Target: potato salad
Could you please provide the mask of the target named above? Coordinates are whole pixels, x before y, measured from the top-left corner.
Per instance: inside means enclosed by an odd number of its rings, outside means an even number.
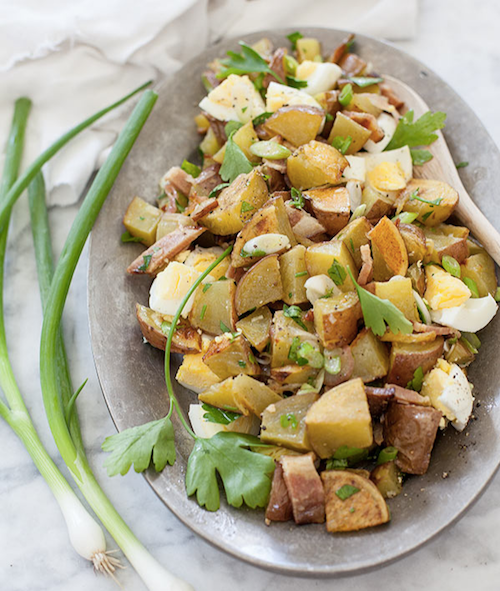
[[[125,213],[122,241],[141,243],[145,248],[131,263],[126,272],[151,278],[149,301],[136,303],[137,320],[145,341],[154,347],[184,355],[175,380],[193,393],[185,426],[196,442],[187,467],[186,492],[209,510],[217,510],[222,489],[230,505],[265,509],[265,523],[294,520],[296,524],[325,523],[328,532],[353,531],[386,523],[391,519],[387,501],[401,493],[405,479],[426,473],[443,429],[465,430],[473,412],[475,393],[466,373],[481,347],[479,332],[495,317],[499,297],[494,261],[453,215],[459,199],[457,191],[441,179],[424,178],[425,163],[434,158],[428,148],[437,138],[436,131],[444,127],[446,114],[428,111],[418,119],[366,59],[356,54],[353,34],[336,47],[322,47],[318,41],[295,32],[278,48],[265,38],[251,46],[243,43],[209,65],[201,80],[207,90],[194,121],[200,137],[198,154],[165,172],[159,182],[161,193],[154,205],[135,195]]]

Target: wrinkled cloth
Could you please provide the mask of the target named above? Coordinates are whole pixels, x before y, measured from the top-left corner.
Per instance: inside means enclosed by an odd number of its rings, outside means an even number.
[[[344,28],[390,39],[411,38],[415,33],[417,18],[417,0],[357,0],[348,4],[341,0],[315,0],[305,4],[300,0],[287,0],[285,12],[282,0],[141,0],[74,1],[60,0],[0,0],[0,135],[5,138],[9,129],[14,100],[26,95],[34,102],[29,122],[24,162],[30,162],[65,131],[148,80],[157,80],[170,74],[212,42],[224,36],[235,36],[265,28],[292,26],[318,26]],[[43,168],[50,205],[68,205],[77,201],[90,176],[100,162],[99,156],[112,144],[131,106],[126,105],[112,113],[76,138]]]

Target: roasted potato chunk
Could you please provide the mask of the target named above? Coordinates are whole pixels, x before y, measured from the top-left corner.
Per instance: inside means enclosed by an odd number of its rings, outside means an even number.
[[[289,356],[294,339],[298,337],[300,343],[310,343],[314,349],[320,350],[320,346],[318,337],[310,332],[302,329],[292,318],[286,317],[282,311],[277,311],[274,315],[271,331],[271,367],[276,368],[291,364]],[[312,323],[302,320],[308,329],[312,328]]]
[[[391,349],[389,373],[388,371],[387,382],[396,384],[403,387],[407,387],[408,383],[413,379],[415,371],[421,366],[424,374],[431,370],[437,361],[443,354],[444,341],[443,337],[437,337],[434,341],[426,343],[418,343],[410,344],[393,342]]]
[[[152,246],[156,240],[156,230],[159,222],[162,216],[161,210],[148,203],[144,200],[137,196],[133,198],[126,211],[123,219],[123,223],[128,232],[133,236],[140,239],[143,244],[148,247]]]
[[[200,401],[216,407],[235,412],[241,412],[236,397],[236,391],[234,387],[234,377],[230,377],[218,383],[212,385],[199,393],[199,399]]]
[[[336,237],[337,240],[341,240],[347,247],[354,260],[358,271],[362,265],[362,260],[360,250],[361,246],[371,244],[368,235],[372,228],[366,217],[363,216],[355,219],[348,224]]]
[[[358,531],[358,530],[383,524],[390,520],[390,513],[384,499],[375,485],[370,480],[350,471],[332,470],[322,472],[321,477],[325,488],[326,504],[326,522],[327,530],[332,533],[337,532]]]
[[[245,222],[249,220],[252,216],[265,202],[268,198],[268,192],[267,185],[261,173],[256,169],[249,173],[240,175],[226,188],[218,195],[218,207],[199,221],[214,234],[223,236],[235,234],[241,230]]]
[[[305,261],[305,256],[306,248],[301,245],[296,245],[295,247],[280,256],[279,261],[283,291],[283,301],[289,305],[294,305],[308,302],[304,285],[308,277]]]
[[[175,230],[180,226],[196,226],[195,222],[189,217],[185,215],[177,213],[164,212],[157,226],[156,231],[156,242],[162,238],[166,235],[171,233]]]
[[[314,215],[329,235],[334,236],[347,225],[350,217],[350,204],[349,193],[345,187],[323,187],[325,188],[313,189],[305,192],[304,195],[308,201]]]
[[[272,379],[281,384],[290,384],[292,385],[303,384],[309,381],[310,379],[314,379],[318,372],[318,370],[308,365],[300,366],[296,364],[292,364],[270,369],[270,374]]]
[[[458,194],[451,186],[444,182],[435,180],[423,179],[411,179],[398,199],[404,203],[403,210],[407,211],[419,213],[417,220],[427,226],[435,226],[443,222],[451,215],[458,203]],[[416,195],[420,199],[415,198]]]
[[[218,335],[222,334],[226,331],[226,327],[233,331],[237,318],[234,301],[236,289],[236,285],[233,280],[229,279],[224,281],[218,281],[211,283],[207,283],[200,287],[196,290],[193,305],[189,315],[189,320],[192,326],[212,335]]]
[[[356,292],[352,291],[328,298],[324,299],[320,298],[314,304],[314,323],[316,331],[324,347],[330,349],[343,346],[348,345],[353,341],[357,333],[358,323],[362,316],[361,306]]]
[[[354,360],[354,364],[353,377],[359,377],[366,383],[383,377],[388,373],[389,367],[389,354],[385,344],[379,341],[373,334],[371,330],[365,328],[360,332],[356,338],[351,344],[351,350]]]
[[[387,217],[383,217],[371,231],[369,235],[372,245],[372,249],[374,265],[374,279],[377,281],[384,281],[395,275],[405,276],[408,268],[408,255],[404,241],[399,231],[394,223],[390,221]]]
[[[302,190],[320,186],[326,184],[336,185],[342,182],[342,173],[349,163],[342,154],[330,145],[313,140],[297,149],[287,160],[287,173],[291,183],[296,188]]]
[[[259,308],[266,304],[283,299],[283,290],[278,255],[269,255],[263,258],[248,270],[238,283],[235,296],[236,313],[241,315],[254,308]]]
[[[495,270],[495,265],[493,259],[485,252],[474,254],[465,259],[461,267],[461,274],[462,278],[468,278],[473,280],[476,284],[478,289],[479,297],[484,297],[489,294],[495,296],[497,288],[497,282]]]
[[[352,139],[352,142],[346,152],[349,155],[354,154],[362,148],[371,135],[372,132],[339,111],[336,115],[334,123],[328,139],[331,144],[336,137],[347,138],[349,135]]]
[[[441,263],[443,256],[451,256],[461,263],[469,256],[468,241],[469,230],[467,228],[444,224],[423,229],[426,237],[428,254],[425,259],[426,262],[434,262]]]
[[[283,475],[291,501],[294,519],[297,524],[314,523],[323,523],[325,519],[325,495],[321,479],[314,465],[314,454],[307,454],[298,456],[284,456],[281,461],[283,469]]]
[[[245,374],[241,374],[233,379],[233,388],[235,392],[235,399],[238,407],[245,414],[252,413],[259,418],[265,409],[271,404],[276,403],[283,399],[265,384]]]
[[[377,487],[384,498],[393,498],[402,492],[402,487],[403,477],[401,472],[394,461],[390,461],[377,466],[371,471],[370,479]]]
[[[292,144],[296,146],[300,146],[314,140],[318,134],[320,128],[324,117],[323,111],[315,107],[304,105],[290,105],[278,109],[265,123],[265,127],[275,134],[279,135]]]
[[[260,368],[256,361],[246,340],[242,335],[236,336],[227,333],[217,337],[211,342],[209,347],[203,358],[203,362],[217,375],[222,379],[242,373],[249,375],[258,375],[260,372]]]
[[[445,354],[445,359],[451,364],[456,364],[463,367],[468,365],[474,361],[475,355],[469,346],[468,347],[463,338],[461,338],[451,345],[449,349]]]
[[[357,378],[339,385],[324,393],[310,408],[305,419],[309,440],[313,450],[321,458],[330,458],[336,450],[343,446],[362,448],[368,448],[373,442],[372,423],[366,395],[364,385],[361,379]]]
[[[375,282],[375,295],[382,299],[388,300],[393,304],[404,314],[406,318],[412,322],[417,322],[419,318],[417,309],[413,295],[412,281],[409,277],[387,282]]]
[[[179,368],[176,375],[176,380],[184,387],[197,393],[203,392],[211,386],[221,382],[221,378],[212,371],[203,361],[203,357],[209,345],[209,340],[202,339],[202,349],[201,353],[184,354],[182,363]]]
[[[306,38],[304,37],[297,40],[296,44],[297,56],[299,63],[301,63],[306,60],[313,61],[318,57],[321,57],[321,47],[320,43],[317,39],[313,38]]]
[[[271,199],[258,211],[254,212],[253,216],[245,225],[237,237],[234,246],[231,257],[231,263],[233,267],[237,268],[249,266],[258,261],[259,257],[242,257],[241,253],[246,243],[250,240],[258,236],[265,234],[280,234],[288,237],[292,246],[297,244],[282,197],[278,196]]]
[[[363,190],[361,203],[367,206],[366,207],[364,214],[368,221],[373,224],[378,223],[384,216],[388,215],[394,208],[394,201],[386,195],[378,191],[369,185],[366,185]]]
[[[306,429],[305,417],[310,407],[318,398],[318,394],[312,393],[299,394],[288,397],[267,407],[262,414],[262,430],[260,436],[262,442],[286,447],[299,452],[306,452],[312,450],[309,441]]]
[[[259,308],[247,316],[243,318],[236,323],[236,329],[241,331],[250,344],[259,351],[263,351],[269,342],[270,336],[270,331],[272,320],[272,315],[267,305]]]
[[[273,476],[273,478],[269,500],[265,513],[266,523],[274,521],[277,522],[285,522],[291,520],[293,516],[292,506],[285,481],[283,477],[283,469],[280,461],[276,461],[276,467]]]
[[[348,265],[351,270],[356,280],[358,275],[356,266],[350,252],[344,242],[336,239],[330,240],[332,241],[315,244],[307,248],[305,256],[306,267],[310,277],[317,275],[328,275],[331,268],[335,261],[343,267],[345,272]],[[338,287],[343,291],[353,291],[355,286],[347,273],[343,281]]]
[[[250,162],[259,162],[260,158],[254,155],[250,150],[251,145],[259,140],[253,126],[252,121],[249,121],[234,133],[233,140],[241,149]],[[225,144],[213,156],[213,160],[218,163],[222,164],[224,159],[226,144]]]
[[[426,236],[422,230],[413,224],[408,224],[400,223],[398,225],[398,229],[403,239],[407,251],[409,264],[413,264],[423,260],[427,253]]]

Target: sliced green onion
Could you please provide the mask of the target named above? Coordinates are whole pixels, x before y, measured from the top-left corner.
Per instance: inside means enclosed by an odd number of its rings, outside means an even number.
[[[419,214],[416,212],[402,212],[396,216],[393,217],[392,220],[394,223],[398,218],[402,223],[406,224],[410,224],[414,222],[417,218]]]
[[[478,288],[476,282],[472,279],[468,277],[464,277],[462,280],[469,289],[471,292],[472,298],[479,298],[479,293]]]
[[[350,104],[353,98],[353,89],[351,84],[346,84],[343,88],[339,96],[338,100],[340,104],[344,107],[345,107]]]
[[[291,155],[291,151],[284,146],[274,141],[260,141],[256,142],[250,146],[250,152],[255,155],[259,157],[268,159],[273,160],[283,159],[287,158]]]
[[[366,210],[367,205],[366,204],[362,204],[357,207],[356,208],[352,214],[350,220],[349,219],[350,222],[358,218],[363,216]]]
[[[496,302],[500,302],[500,287],[497,287],[496,291],[495,292],[494,298]]]
[[[284,60],[285,70],[287,75],[295,76],[298,65],[299,65],[297,60],[292,56],[288,55],[285,55]]]
[[[461,335],[464,339],[468,341],[476,350],[476,354],[477,352],[481,346],[481,342],[477,335],[474,333],[466,332],[462,332]]]
[[[379,465],[392,461],[397,457],[398,451],[395,447],[390,446],[381,450],[378,456],[377,461],[377,465]]]
[[[444,255],[441,262],[444,269],[453,276],[459,278],[461,277],[461,270],[460,265],[456,259],[448,255]]]
[[[341,363],[341,357],[333,351],[325,349],[324,352],[324,365],[326,372],[332,375],[336,375],[339,374],[342,368]]]

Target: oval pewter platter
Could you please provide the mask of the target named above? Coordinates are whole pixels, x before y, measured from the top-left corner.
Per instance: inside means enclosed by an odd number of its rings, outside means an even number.
[[[177,462],[159,474],[149,470],[145,477],[156,493],[179,519],[196,533],[220,549],[252,564],[284,574],[304,576],[330,576],[361,572],[392,561],[416,549],[454,521],[476,500],[496,471],[500,460],[500,409],[496,404],[500,381],[500,365],[497,361],[500,320],[499,314],[481,334],[482,349],[469,374],[481,406],[474,411],[476,418],[461,435],[450,430],[438,437],[428,474],[407,480],[403,494],[389,502],[393,520],[388,525],[355,533],[330,535],[323,525],[295,526],[289,523],[265,526],[263,512],[228,507],[222,499],[220,511],[211,513],[199,507],[194,499],[186,497],[184,481],[186,463],[193,442],[175,419]],[[196,147],[199,141],[193,120],[204,92],[200,77],[207,63],[238,47],[238,38],[211,46],[159,87],[159,101],[123,168],[92,232],[88,286],[91,339],[97,372],[109,410],[118,431],[162,417],[169,411],[163,372],[163,354],[144,343],[135,318],[135,302],[147,304],[150,279],[126,276],[125,268],[140,252],[140,246],[120,243],[121,220],[129,202],[135,194],[152,201],[157,193],[158,181],[167,169],[187,158],[196,158]],[[496,226],[500,228],[500,213],[495,204],[495,189],[500,181],[500,153],[476,115],[447,84],[420,62],[386,43],[359,34],[355,50],[379,71],[399,78],[414,88],[433,109],[445,111],[448,117],[444,134],[456,161],[470,161],[470,167],[460,170],[465,186],[478,205]],[[347,34],[343,31],[309,27],[301,32],[306,36],[318,37],[325,52],[333,50]],[[265,35],[277,46],[289,46],[286,36],[293,29],[265,31],[241,38],[250,45]],[[197,395],[173,384],[185,412]]]

